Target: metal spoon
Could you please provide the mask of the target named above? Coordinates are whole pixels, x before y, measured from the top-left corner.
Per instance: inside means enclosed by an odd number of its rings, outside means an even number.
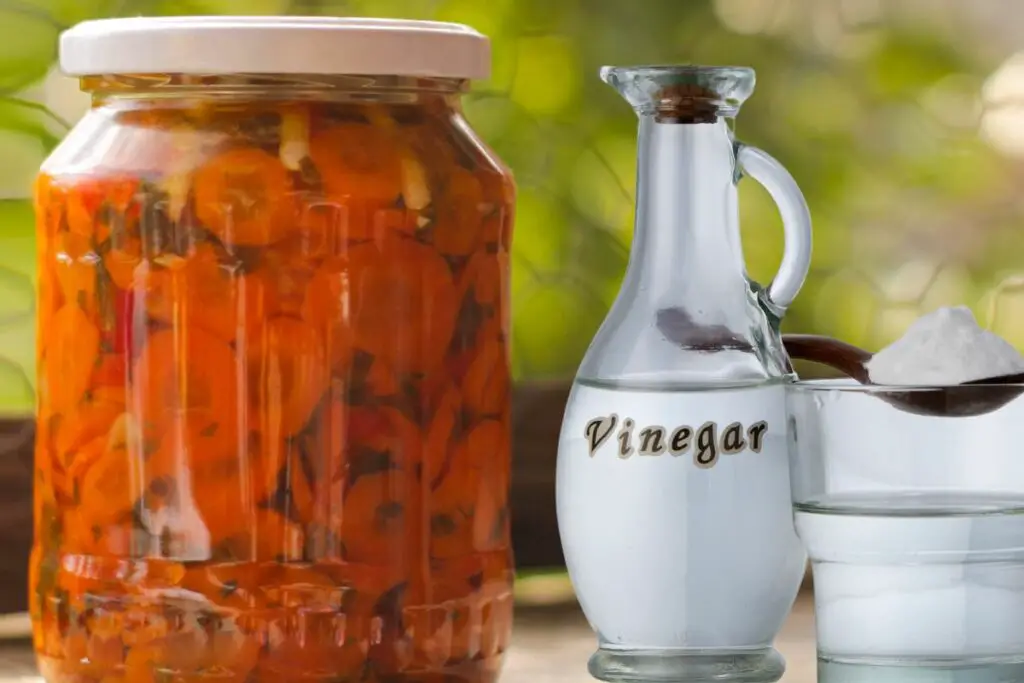
[[[871,393],[902,411],[918,415],[950,417],[968,417],[980,415],[997,410],[1024,393],[1024,372],[971,381],[947,387],[909,387],[905,390],[887,389]],[[845,342],[827,336],[800,334],[783,335],[783,342],[790,357],[822,364],[833,368],[865,385],[872,385],[866,366],[873,354]]]

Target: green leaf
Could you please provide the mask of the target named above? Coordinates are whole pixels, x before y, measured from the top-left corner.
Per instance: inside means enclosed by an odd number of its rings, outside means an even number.
[[[31,6],[46,14],[56,23],[63,27],[69,27],[82,21],[115,16],[124,4],[123,0],[22,0],[23,4]]]
[[[4,3],[0,11],[0,92],[12,92],[37,81],[46,74],[57,55],[57,42],[61,26],[45,11],[30,1]]]
[[[7,98],[0,98],[0,149],[3,153],[3,162],[0,166],[0,199],[20,199],[29,197],[33,179],[45,158],[60,140],[53,128],[60,127],[44,108],[28,103]]]
[[[39,103],[14,97],[0,97],[0,130],[23,135],[37,139],[49,153],[55,147],[70,129],[70,124]]]
[[[4,247],[0,251],[0,413],[30,413],[34,405],[35,351],[35,239],[32,207],[29,201],[0,201],[0,238]]]
[[[537,288],[518,297],[513,304],[513,357],[518,373],[528,377],[550,377],[571,375],[582,358],[606,312],[604,305],[567,281],[546,287]]]

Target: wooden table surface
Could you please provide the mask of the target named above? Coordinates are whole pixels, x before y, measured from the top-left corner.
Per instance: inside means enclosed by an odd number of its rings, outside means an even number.
[[[589,683],[594,680],[586,672],[586,662],[595,649],[594,636],[577,608],[562,606],[524,607],[517,613],[512,647],[508,655],[500,683]],[[801,596],[775,644],[787,661],[787,671],[782,683],[814,683],[816,669],[812,599],[806,590]],[[0,643],[0,683],[37,683],[41,681],[36,672],[29,644],[23,640],[7,640]]]

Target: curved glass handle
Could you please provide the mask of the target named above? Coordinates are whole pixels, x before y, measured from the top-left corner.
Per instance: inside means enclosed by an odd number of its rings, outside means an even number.
[[[777,204],[784,226],[784,252],[778,272],[767,289],[767,296],[771,304],[781,310],[787,308],[795,298],[804,282],[810,266],[812,247],[812,234],[810,213],[803,195],[792,176],[779,162],[765,152],[757,148],[739,144],[737,148],[737,162],[742,171],[760,183],[768,192]]]

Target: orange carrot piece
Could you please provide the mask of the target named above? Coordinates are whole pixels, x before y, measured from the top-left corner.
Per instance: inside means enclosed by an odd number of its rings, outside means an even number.
[[[196,172],[194,180],[194,195],[197,218],[227,244],[252,245],[265,245],[277,242],[289,234],[297,217],[292,186],[288,171],[277,157],[255,148],[241,148],[225,152],[215,157]]]
[[[64,305],[49,321],[48,329],[44,329],[44,345],[43,388],[45,393],[41,398],[42,403],[46,404],[52,413],[63,413],[72,410],[85,393],[99,353],[100,339],[99,330],[77,303],[71,302]]]
[[[146,308],[151,317],[169,323],[180,321],[211,333],[224,342],[232,342],[258,327],[265,320],[271,295],[262,279],[251,275],[235,274],[219,262],[215,249],[208,243],[197,245],[194,253],[179,266],[172,268],[156,268],[148,264],[135,272],[144,273]]]
[[[457,292],[447,263],[431,248],[409,239],[393,239],[382,248],[370,244],[353,247],[349,252],[349,281],[353,293],[351,315],[356,346],[387,361],[399,373],[428,371],[440,362],[451,340],[458,311]]]
[[[437,214],[433,230],[433,243],[438,250],[446,255],[465,256],[475,252],[483,242],[484,236],[482,228],[485,213],[490,210],[484,203],[483,191],[479,179],[471,172],[458,165],[454,165],[449,169],[443,193],[437,207]]]
[[[113,246],[103,257],[103,262],[111,279],[117,287],[123,290],[130,290],[133,286],[136,270],[142,260],[140,241],[136,238],[128,238],[121,244]]]
[[[96,291],[97,285],[96,264],[100,259],[92,250],[89,238],[73,232],[64,232],[57,235],[55,242],[56,251],[54,268],[64,301],[76,303],[91,316],[96,312]]]
[[[235,438],[238,415],[238,366],[234,350],[219,338],[201,329],[192,327],[178,327],[156,332],[150,335],[134,365],[132,385],[129,392],[130,408],[139,420],[157,425],[174,424],[180,414],[192,411],[201,411],[218,425],[216,432],[218,438],[231,439]]]
[[[467,408],[478,416],[500,416],[510,406],[510,383],[508,358],[505,344],[497,338],[487,338],[468,367],[462,383],[462,390]]]
[[[326,349],[332,369],[342,372],[348,368],[354,351],[352,323],[350,311],[352,296],[351,284],[345,261],[335,258],[316,271],[309,284],[302,308],[302,319],[322,332]]]
[[[140,496],[143,485],[140,474],[144,458],[141,430],[128,414],[123,414],[115,423],[106,439],[106,446],[98,459],[84,469],[80,485],[81,507],[86,523],[97,526],[119,522],[130,515],[133,504]]]
[[[101,437],[105,447],[106,437],[117,419],[124,413],[125,407],[123,389],[104,387],[92,390],[78,406],[66,414],[59,420],[54,438],[54,444],[58,456],[65,470],[70,470],[77,455],[77,451],[90,441]]]
[[[506,548],[508,541],[508,522],[506,510],[509,482],[509,473],[505,464],[510,461],[507,446],[510,436],[504,423],[496,420],[483,420],[468,434],[466,446],[473,460],[479,464],[481,475],[474,505],[473,524],[473,547],[476,552]]]
[[[301,320],[287,317],[277,317],[268,321],[263,329],[253,337],[248,354],[249,400],[255,415],[252,427],[271,438],[281,438],[295,434],[304,427],[329,386],[328,368],[322,340],[313,327]]]
[[[312,160],[322,180],[327,200],[342,210],[337,215],[338,241],[363,240],[376,236],[376,216],[378,212],[396,208],[402,190],[401,157],[396,141],[389,139],[386,132],[377,127],[360,124],[342,124],[327,129],[313,138],[310,147]]]

